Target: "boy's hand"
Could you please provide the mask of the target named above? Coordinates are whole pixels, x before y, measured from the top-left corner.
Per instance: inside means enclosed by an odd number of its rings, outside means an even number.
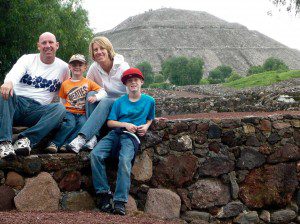
[[[125,127],[127,131],[132,132],[130,133],[135,133],[137,131],[138,127],[133,124],[129,123],[126,123]]]
[[[145,124],[146,125],[141,125],[137,127],[137,131],[139,136],[144,136],[146,133],[149,127],[149,126]]]
[[[87,99],[89,103],[95,103],[97,100],[96,96],[94,95],[92,96],[91,96]]]
[[[13,94],[13,85],[11,81],[5,83],[0,87],[1,93],[1,94],[4,100],[8,100],[11,95],[12,98]]]
[[[169,118],[162,117],[158,117],[154,119],[159,122],[160,121],[167,121],[168,119]]]

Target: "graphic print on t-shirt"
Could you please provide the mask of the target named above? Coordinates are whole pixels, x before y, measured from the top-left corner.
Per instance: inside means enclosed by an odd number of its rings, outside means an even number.
[[[27,85],[32,86],[36,88],[45,88],[51,92],[55,92],[60,88],[61,84],[62,83],[58,80],[60,79],[49,80],[45,79],[40,76],[32,77],[26,70],[26,72],[22,77],[19,82]]]
[[[68,96],[67,101],[70,103],[71,107],[82,110],[83,109],[85,108],[85,100],[88,90],[88,84],[84,84],[83,86],[80,86],[72,88],[67,94]]]

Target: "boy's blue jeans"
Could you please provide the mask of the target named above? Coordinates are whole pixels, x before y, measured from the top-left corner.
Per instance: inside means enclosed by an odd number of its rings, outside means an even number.
[[[46,105],[42,105],[38,102],[32,99],[20,96],[14,95],[7,100],[3,99],[0,93],[0,141],[12,141],[12,129],[13,125],[20,126],[25,126],[29,128],[19,134],[19,137],[27,137],[30,141],[32,146],[38,143],[43,138],[52,130],[55,128],[57,128],[65,115],[66,111],[64,106],[59,103],[53,103]]]
[[[115,100],[114,98],[110,98],[106,97],[107,98],[100,99],[102,100],[91,105],[87,100],[86,105],[86,114],[88,118],[86,122],[83,126],[79,132],[79,134],[83,134],[87,140],[91,139],[93,136],[98,134],[100,129],[106,121],[107,118],[111,109],[112,105]],[[93,92],[89,92],[87,97],[88,97],[95,94],[95,92],[91,91]]]
[[[115,138],[120,136],[114,132],[116,131],[112,131],[102,139],[91,152],[91,165],[93,182],[96,193],[103,193],[110,192],[110,187],[108,183],[106,172],[105,159],[110,156],[111,149],[112,149]],[[113,200],[127,202],[131,183],[130,178],[131,171],[132,167],[132,160],[134,157],[134,146],[130,138],[126,134],[122,134],[120,137],[121,148],[119,152],[119,161],[118,166],[116,187]]]
[[[59,130],[58,131],[52,141],[57,147],[61,147],[62,145],[70,143],[75,137],[77,137],[79,131],[82,127],[86,121],[86,116],[83,114],[74,114],[70,112],[67,111]]]

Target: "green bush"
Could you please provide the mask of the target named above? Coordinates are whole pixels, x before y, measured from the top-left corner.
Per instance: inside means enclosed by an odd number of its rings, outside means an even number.
[[[264,72],[264,68],[260,65],[256,66],[252,66],[248,69],[247,74],[247,76],[255,74],[258,74]]]
[[[179,85],[183,85],[198,84],[202,77],[203,73],[203,67],[204,63],[202,59],[198,58],[193,58],[189,59],[185,57],[181,56],[182,57],[173,57],[167,60],[162,63],[162,73],[166,80],[168,79],[172,84]]]
[[[154,83],[161,83],[165,81],[164,76],[162,74],[158,73],[159,74],[155,74],[154,77]]]
[[[165,83],[153,83],[149,85],[149,88],[157,88],[161,89],[170,90],[172,89],[174,85],[170,84],[172,83],[167,83],[163,82]]]
[[[272,57],[271,57],[267,59],[264,63],[262,67],[263,67],[264,71],[288,71],[289,69],[287,65],[280,59]]]
[[[210,84],[208,79],[206,78],[202,78],[199,83],[201,85],[205,85]]]
[[[208,80],[210,84],[213,84],[224,83],[226,78],[228,78],[232,72],[232,68],[229,66],[222,65],[220,66],[219,66],[213,70],[209,72]]]
[[[150,63],[145,61],[143,62],[142,62],[135,66],[138,68],[142,71],[144,78],[144,83],[143,87],[145,87],[145,88],[149,86],[149,84],[153,83],[154,81],[154,75],[152,67]]]

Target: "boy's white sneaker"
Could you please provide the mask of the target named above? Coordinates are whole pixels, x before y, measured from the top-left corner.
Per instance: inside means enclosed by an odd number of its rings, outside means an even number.
[[[97,137],[94,135],[83,147],[84,149],[89,151],[93,150],[93,149],[97,144]]]
[[[71,143],[69,143],[66,147],[67,151],[75,153],[79,153],[79,152],[85,144],[86,142],[85,138],[80,135],[79,134],[76,138],[71,141]]]
[[[14,148],[14,150],[17,155],[28,156],[30,155],[31,148],[30,145],[30,140],[26,137],[22,137],[24,138],[19,139],[15,142],[13,146]]]

